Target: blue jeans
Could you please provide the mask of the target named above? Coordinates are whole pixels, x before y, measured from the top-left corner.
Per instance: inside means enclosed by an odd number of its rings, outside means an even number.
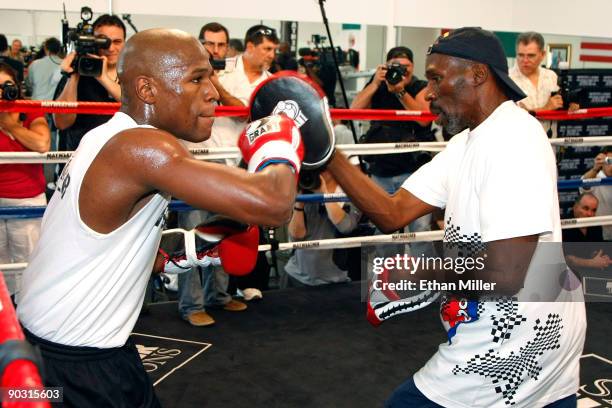
[[[231,296],[226,292],[229,282],[229,278],[222,268],[210,266],[206,268],[193,267],[190,271],[178,275],[178,307],[181,317],[185,318],[190,314],[197,311],[203,311],[206,306],[216,306],[223,305],[231,301]],[[190,211],[178,213],[178,224],[180,228],[191,229],[208,217],[208,213],[204,211]]]
[[[418,390],[412,377],[396,389],[391,396],[385,403],[385,408],[443,408],[443,407],[430,400]],[[544,408],[575,408],[577,404],[576,394],[573,394],[545,406]]]
[[[431,257],[435,255],[434,248],[432,242],[413,242],[405,246],[401,245],[386,245],[378,247],[376,250],[378,256],[393,256],[399,253],[409,252],[409,255]],[[396,176],[388,177],[380,177],[372,174],[372,179],[380,186],[388,192],[395,192],[400,188],[403,183],[412,173],[405,173]],[[407,232],[412,232],[431,231],[431,226],[432,218],[431,214],[427,214],[411,222],[406,228]],[[378,229],[376,234],[382,234]]]

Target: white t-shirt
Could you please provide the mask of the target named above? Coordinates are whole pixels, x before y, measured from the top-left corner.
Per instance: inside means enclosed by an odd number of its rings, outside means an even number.
[[[88,132],[58,179],[58,186],[45,212],[42,222],[40,239],[23,274],[23,287],[18,302],[17,315],[24,327],[37,336],[52,342],[70,346],[82,346],[102,348],[120,347],[124,345],[138,318],[164,226],[164,216],[170,198],[157,194],[125,223],[110,233],[98,233],[87,226],[80,217],[79,198],[83,178],[100,151],[109,140],[123,130],[139,127],[131,117],[118,111],[108,122]],[[100,205],[104,206],[104,196],[99,196]]]
[[[467,130],[453,137],[445,150],[407,179],[402,186],[424,202],[445,209],[445,242],[452,243],[459,249],[477,249],[486,242],[530,235],[539,235],[539,243],[527,272],[523,289],[514,298],[494,301],[469,301],[447,296],[441,304],[441,318],[450,342],[440,345],[438,351],[414,376],[417,387],[427,397],[440,405],[456,407],[540,407],[576,392],[579,384],[579,359],[583,347],[585,331],[585,315],[580,288],[569,291],[561,287],[559,279],[567,274],[560,245],[561,239],[555,158],[551,147],[539,122],[512,102],[508,101],[498,107],[488,118],[472,131]],[[524,301],[538,299],[558,301]]]

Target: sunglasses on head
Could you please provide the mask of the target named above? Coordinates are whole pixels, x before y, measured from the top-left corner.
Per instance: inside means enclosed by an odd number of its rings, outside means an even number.
[[[253,35],[260,34],[267,36],[276,36],[276,32],[274,29],[270,28],[261,28],[259,29],[253,33]]]

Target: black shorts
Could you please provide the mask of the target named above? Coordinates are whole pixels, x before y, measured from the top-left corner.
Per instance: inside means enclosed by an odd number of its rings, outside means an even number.
[[[40,338],[29,332],[24,328],[24,333],[28,341],[39,348],[43,359],[43,371],[42,375],[45,387],[63,387],[63,403],[53,403],[54,407],[96,408],[109,407],[141,407],[145,408],[161,406],[155,394],[151,381],[144,368],[135,344],[130,338],[123,347],[106,349],[101,349],[89,347],[75,347],[58,344]]]

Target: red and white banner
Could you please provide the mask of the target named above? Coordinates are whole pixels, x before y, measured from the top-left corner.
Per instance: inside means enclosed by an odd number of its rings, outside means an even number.
[[[612,63],[612,43],[606,42],[581,42],[580,49],[581,47],[580,58],[579,56],[580,61],[589,62],[597,62]]]

